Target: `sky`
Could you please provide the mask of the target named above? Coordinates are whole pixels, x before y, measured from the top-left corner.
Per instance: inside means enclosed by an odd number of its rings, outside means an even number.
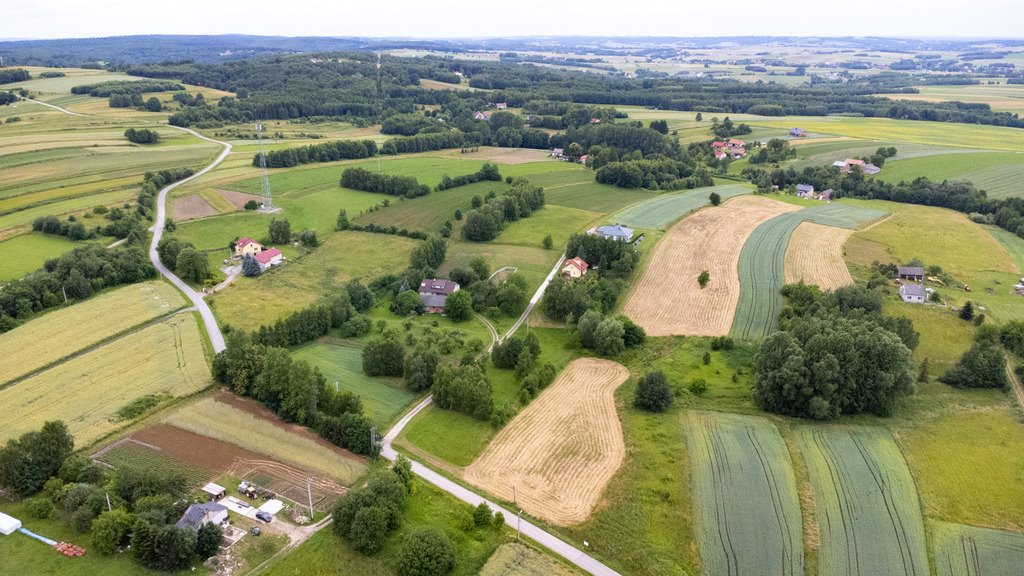
[[[169,2],[146,2],[138,0],[32,0],[0,4],[0,39],[93,37],[138,34],[214,34],[235,33],[289,36],[342,36],[442,38],[546,35],[673,36],[797,35],[809,36],[1024,37],[1024,0],[731,0],[501,0],[383,0],[173,0]]]

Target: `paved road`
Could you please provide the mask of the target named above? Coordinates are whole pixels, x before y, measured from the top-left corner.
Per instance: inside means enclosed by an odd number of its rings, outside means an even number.
[[[587,554],[528,521],[517,519],[516,512],[504,508],[417,462],[412,460],[412,471],[426,481],[475,507],[483,501],[494,512],[501,512],[510,526],[517,527],[521,534],[537,542],[591,574],[599,576],[618,576],[617,572]],[[391,445],[407,424],[420,412],[428,407],[432,402],[432,397],[428,396],[407,413],[387,432],[382,441],[381,455],[390,461],[394,461],[398,454]],[[525,311],[504,336],[507,337],[514,333],[526,320],[534,307],[541,299],[545,290],[559,270],[565,258],[563,255],[534,295]],[[496,333],[490,323],[481,318],[492,333],[492,347],[497,340]]]
[[[171,184],[159,191],[157,202],[157,216],[153,228],[154,232],[149,252],[150,259],[159,272],[184,293],[201,315],[215,353],[222,351],[226,348],[224,338],[210,308],[204,300],[202,295],[178,277],[160,261],[156,248],[163,234],[166,217],[166,201],[168,192],[179,186],[199,177],[216,167],[230,154],[232,147],[230,143],[215,140],[201,135],[187,128],[173,127],[189,133],[201,139],[221,145],[225,148],[214,161],[190,177]]]

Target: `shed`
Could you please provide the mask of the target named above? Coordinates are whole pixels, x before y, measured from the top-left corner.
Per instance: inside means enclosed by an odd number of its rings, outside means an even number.
[[[0,511],[0,534],[9,535],[22,527],[21,521]]]
[[[906,280],[922,281],[924,278],[925,272],[923,267],[909,266],[898,266],[898,278]]]
[[[797,196],[806,198],[813,197],[814,193],[814,186],[810,184],[796,184],[796,190]]]
[[[226,496],[226,489],[219,485],[212,482],[208,482],[202,489],[203,492],[210,496],[212,501],[216,501]]]

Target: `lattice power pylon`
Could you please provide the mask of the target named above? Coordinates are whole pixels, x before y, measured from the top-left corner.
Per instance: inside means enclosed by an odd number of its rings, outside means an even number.
[[[262,196],[262,204],[261,209],[265,211],[273,211],[274,209],[272,202],[272,198],[267,168],[266,158],[262,143],[262,134],[265,128],[263,124],[257,122],[256,130],[259,147],[259,154],[261,174]]]

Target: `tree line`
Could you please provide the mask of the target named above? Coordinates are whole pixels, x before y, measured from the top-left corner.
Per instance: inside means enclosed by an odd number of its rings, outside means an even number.
[[[340,181],[340,187],[408,198],[412,198],[429,194],[431,190],[428,185],[419,183],[415,177],[394,175],[379,173],[356,167],[350,167],[343,171]]]
[[[0,84],[5,84],[30,80],[31,76],[27,70],[19,68],[11,69],[0,70]]]
[[[544,206],[545,200],[543,187],[529,184],[525,179],[514,179],[510,188],[478,205],[465,214],[465,222],[462,228],[462,237],[467,240],[482,242],[494,239],[508,223],[527,217]]]
[[[271,151],[265,153],[267,166],[271,168],[290,167],[301,164],[336,161],[341,160],[369,158],[377,155],[378,151],[376,143],[371,140],[340,140],[329,142]],[[252,166],[260,167],[260,156],[258,152],[253,159]]]
[[[140,94],[184,90],[183,86],[176,82],[153,80],[124,81],[116,80],[104,82],[74,86],[71,89],[71,93],[80,95],[84,94],[95,97],[109,97],[115,94]]]
[[[498,166],[493,163],[484,163],[482,167],[476,172],[470,174],[460,175],[452,178],[445,174],[436,188],[437,192],[482,181],[501,181],[502,178]]]

